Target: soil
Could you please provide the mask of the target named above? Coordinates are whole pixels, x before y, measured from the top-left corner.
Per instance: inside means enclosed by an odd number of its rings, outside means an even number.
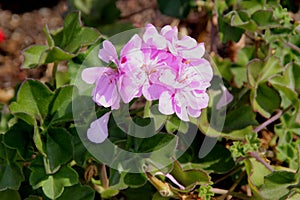
[[[55,29],[61,26],[63,22],[62,15],[67,9],[65,1],[58,2],[56,1],[48,1],[53,3],[51,4],[36,4],[40,1],[28,0],[21,1],[13,0],[8,1],[1,1],[0,6],[0,31],[4,33],[5,37],[4,41],[0,42],[0,102],[7,102],[10,98],[14,96],[14,87],[27,78],[40,78],[44,75],[45,67],[29,70],[24,70],[20,68],[23,61],[22,50],[31,45],[36,44],[46,44],[45,36],[43,32],[43,29],[46,23],[50,29]],[[36,5],[32,7],[28,5]]]
[[[39,79],[46,75],[46,66],[28,70],[20,69],[23,61],[22,50],[31,45],[38,44],[46,44],[46,41],[43,29],[46,23],[50,30],[51,30],[61,27],[63,23],[63,17],[68,9],[68,4],[66,0],[54,1],[24,0],[23,1],[15,0],[8,1],[1,1],[0,6],[0,31],[4,34],[5,38],[0,44],[0,102],[8,102],[14,95],[14,90],[15,86],[27,78],[34,78]],[[162,20],[158,20],[163,17],[157,17],[157,15],[162,15],[155,9],[155,1],[131,1],[133,0],[125,1],[118,1],[118,6],[122,11],[121,15],[124,21],[130,21],[137,25],[145,23],[146,21],[151,22],[156,21],[156,24],[161,25]]]
[[[47,44],[43,30],[46,23],[51,30],[61,27],[63,23],[63,18],[68,10],[68,0],[53,0],[49,1],[31,0],[1,0],[0,5],[0,32],[4,32],[5,40],[0,43],[0,102],[7,103],[15,94],[14,88],[27,78],[31,78],[40,79],[46,76],[47,66],[39,67],[35,69],[20,69],[23,61],[22,51],[31,45],[38,44]],[[202,41],[204,37],[209,42],[206,29],[208,25],[208,17],[206,12],[199,12],[191,13],[187,20],[180,21],[174,18],[161,14],[156,5],[156,0],[117,0],[117,6],[121,11],[120,21],[130,22],[137,27],[142,27],[147,23],[151,23],[158,27],[168,24],[175,25],[180,25],[179,31],[184,34],[188,34]]]

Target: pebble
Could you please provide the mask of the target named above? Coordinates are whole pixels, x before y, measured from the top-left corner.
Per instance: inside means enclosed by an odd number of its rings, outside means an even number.
[[[5,33],[6,39],[0,43],[0,89],[2,89],[2,94],[12,94],[5,92],[7,88],[14,88],[16,84],[24,80],[24,75],[27,77],[41,78],[43,75],[40,70],[27,70],[22,72],[22,76],[18,76],[23,60],[22,51],[29,46],[33,44],[46,44],[46,39],[43,30],[45,23],[49,25],[50,30],[54,30],[61,27],[63,24],[62,14],[66,11],[65,8],[66,1],[61,1],[56,7],[50,8],[42,8],[21,14],[12,13],[8,10],[0,10],[0,29]],[[10,97],[10,95],[6,95],[2,95],[2,99],[5,96]]]

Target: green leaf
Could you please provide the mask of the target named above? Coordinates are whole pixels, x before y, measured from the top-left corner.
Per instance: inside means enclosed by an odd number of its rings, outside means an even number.
[[[154,120],[150,118],[143,118],[136,116],[135,115],[132,122],[129,122],[128,134],[129,134],[133,136],[141,137],[145,137],[153,135],[156,133],[155,128]]]
[[[203,158],[198,161],[200,162],[196,164],[199,165],[200,165],[202,169],[207,171],[211,171],[214,173],[221,173],[219,174],[225,173],[229,171],[233,168],[235,164],[230,152],[230,151],[223,146],[219,144],[216,144],[212,150]],[[183,168],[185,168],[184,165]]]
[[[282,101],[282,105],[283,107],[287,107],[291,105],[292,104],[295,108],[296,122],[300,124],[300,103],[297,92],[297,82],[298,76],[296,75],[300,73],[299,66],[298,66],[294,64],[291,64],[286,67],[283,75],[278,75],[272,78],[270,81],[273,87],[279,91],[281,96]]]
[[[300,199],[300,193],[296,193],[294,194],[287,199],[288,200],[296,200]]]
[[[151,200],[152,198],[152,194],[154,191],[153,186],[148,183],[138,188],[129,188],[123,191],[122,190],[122,194],[124,194],[126,200],[141,200],[141,197],[144,200]]]
[[[267,86],[267,84],[260,84],[257,89],[256,91],[256,95],[252,89],[250,96],[252,104],[254,110],[258,112],[263,116],[267,118],[271,116],[272,113],[278,109],[279,109],[281,103],[281,99],[279,93],[275,90],[272,88]]]
[[[17,149],[18,153],[22,156],[23,159],[27,160],[31,158],[33,154],[33,144],[32,140],[33,136],[33,127],[24,122],[25,121],[18,120],[18,122],[11,127],[4,135],[4,143],[8,146],[12,148]]]
[[[207,114],[207,109],[203,109],[200,118],[200,122],[198,126],[198,127],[201,131],[204,134],[211,137],[222,137],[235,140],[244,140],[247,135],[252,134],[253,134],[253,130],[252,126],[248,126],[243,129],[239,130],[235,130],[228,133],[219,132],[212,127],[210,125]]]
[[[42,198],[39,196],[31,195],[24,200],[39,200]]]
[[[266,82],[278,74],[283,71],[284,68],[280,65],[280,60],[275,57],[270,57],[267,61],[262,61],[257,59],[250,61],[247,67],[248,77],[249,83],[253,88],[250,94],[250,98],[253,109],[258,112],[263,116],[267,118],[280,106],[281,99],[278,92],[272,88],[268,86]]]
[[[126,174],[126,172],[119,172],[116,170],[112,168],[110,168],[109,185],[110,189],[120,190],[124,190],[125,189],[129,186],[125,184],[124,179],[124,178]]]
[[[169,145],[170,142],[174,143],[174,141],[178,141],[175,138],[176,136],[172,134],[162,133],[158,133],[151,137],[147,138],[143,138],[140,144],[138,149],[140,153],[141,152],[146,153],[153,152],[162,148],[167,145]],[[175,149],[175,146],[174,147]]]
[[[110,24],[117,20],[119,18],[120,14],[120,10],[117,8],[116,3],[117,0],[100,0],[102,1],[92,0],[88,1],[82,0],[72,0],[70,1],[75,8],[73,9],[77,10],[81,10],[83,13],[83,17],[82,17],[85,24],[89,26],[97,26],[100,24]],[[100,29],[102,34],[103,33],[101,29]]]
[[[54,47],[55,45],[54,39],[53,38],[50,32],[47,24],[46,24],[43,30],[46,36],[49,48],[50,47]]]
[[[263,61],[256,59],[254,59],[248,63],[247,68],[248,75],[247,73],[249,83],[252,87],[256,88],[259,84],[268,80],[275,75],[283,71],[284,68],[280,65],[280,61],[278,58],[274,57],[271,57],[266,60],[267,61]]]
[[[66,71],[57,71],[55,76],[56,80],[55,78],[56,83],[56,87],[61,87],[66,85],[69,84],[70,79],[69,78],[69,73]]]
[[[175,133],[173,132],[178,131],[182,133],[186,133],[188,130],[188,123],[181,120],[177,117],[178,116],[173,115],[172,116],[168,118],[166,122],[165,127],[168,133]]]
[[[18,190],[20,186],[22,181],[24,181],[24,176],[22,170],[22,163],[17,162],[18,157],[17,156],[17,151],[13,149],[11,149],[5,146],[2,141],[3,141],[3,135],[0,135],[0,191],[8,189],[17,190]]]
[[[76,97],[77,93],[77,89],[73,86],[72,85],[68,85],[59,88],[56,90],[52,101],[49,106],[49,114],[48,118],[49,118],[51,122],[49,123],[53,124],[57,124],[65,122],[69,122],[73,120],[72,107],[72,99]]]
[[[75,160],[76,164],[80,166],[84,166],[85,162],[87,161],[87,157],[90,157],[90,155],[89,153],[83,144],[81,140],[78,135],[77,131],[75,127],[72,128],[67,130],[71,133],[72,137],[72,142],[74,146],[73,151],[73,159]]]
[[[265,5],[265,1],[263,0],[251,0],[247,1],[242,1],[241,0],[240,5],[243,10],[246,10],[249,15],[250,15],[257,11],[258,10],[262,9]]]
[[[252,181],[250,182],[255,185],[258,189],[259,188],[264,184],[264,177],[271,173],[271,171],[264,166],[264,165],[257,161],[256,160],[255,158],[249,158],[251,159],[246,159],[245,162],[246,169],[248,176],[248,181]]]
[[[24,61],[22,65],[22,68],[26,69],[27,68],[34,68],[38,66],[39,65],[44,63],[44,60],[41,59],[42,54],[49,48],[45,45],[34,45],[25,49],[23,53],[24,57]]]
[[[248,70],[244,67],[232,67],[231,70],[234,77],[234,82],[237,87],[240,88],[245,84],[243,83],[247,83],[247,73],[246,71]]]
[[[152,200],[169,200],[170,198],[169,197],[165,197],[161,196],[162,195],[158,192],[157,192],[153,195]]]
[[[117,195],[118,195],[119,191],[120,190],[118,190],[107,188],[108,189],[104,189],[101,193],[101,197],[104,199],[109,199]]]
[[[268,28],[280,26],[280,25],[275,19],[273,16],[273,11],[271,10],[259,10],[252,14],[251,19],[253,19],[259,27],[260,28],[264,28],[262,29]]]
[[[256,125],[258,124],[255,118],[256,116],[257,115],[253,112],[251,107],[246,105],[242,106],[238,106],[237,108],[226,113],[226,117],[223,130],[225,132],[230,132],[234,130],[239,130],[251,125]]]
[[[124,178],[124,183],[130,187],[135,188],[143,186],[147,181],[147,179],[145,175],[141,173],[126,173],[125,177]]]
[[[8,129],[8,122],[12,116],[11,113],[5,111],[5,110],[7,107],[8,106],[4,106],[1,102],[0,105],[0,134],[5,133]]]
[[[48,107],[52,99],[53,94],[49,89],[47,86],[40,82],[35,80],[28,80],[23,83],[18,92],[17,99],[18,100],[10,105],[10,109],[13,114],[20,113],[25,113],[31,116],[42,124],[48,112]],[[33,125],[35,124],[30,124]]]
[[[174,17],[182,19],[188,16],[190,9],[190,2],[187,0],[157,0],[158,7],[160,11],[164,14]]]
[[[14,190],[12,190],[8,189],[8,190],[1,191],[0,189],[0,199],[3,200],[21,200],[21,197],[18,191]]]
[[[93,44],[99,38],[99,34],[97,30],[92,28],[84,27],[82,25],[80,19],[80,13],[78,12],[73,12],[66,16],[64,22],[63,37],[61,43],[55,45],[66,51],[72,53],[77,53],[77,52],[81,47]]]
[[[172,171],[170,173],[178,182],[182,184],[186,187],[189,188],[193,188],[197,185],[202,184],[208,184],[210,180],[208,173],[203,170],[199,169],[193,169],[195,168],[189,169],[183,169],[179,162],[175,160]]]
[[[30,173],[29,181],[31,185],[32,185],[34,189],[40,188],[41,186],[44,193],[47,197],[51,199],[55,199],[62,195],[63,191],[64,191],[64,187],[72,186],[78,183],[78,176],[77,172],[70,167],[65,165],[60,168],[56,173],[52,174],[46,174],[46,173],[43,162],[43,157],[39,156],[31,163],[30,168],[32,171],[31,175]]]
[[[131,22],[126,22],[118,21],[114,23],[105,24],[101,24],[98,28],[101,32],[102,34],[108,36],[106,37],[110,37],[125,31],[134,29],[135,28]]]
[[[44,150],[44,143],[43,143],[41,134],[39,128],[37,124],[37,122],[35,122],[34,125],[34,129],[33,140],[36,146],[36,147],[41,154],[46,157],[46,154]]]
[[[51,170],[52,170],[58,167],[59,165],[64,164],[71,160],[71,159],[73,155],[73,147],[71,141],[71,137],[69,133],[63,128],[52,128],[51,126],[46,134],[45,151],[49,160]]]
[[[166,115],[161,114],[158,109],[158,105],[156,104],[151,106],[149,100],[146,104],[144,114],[145,112],[144,117],[150,117],[154,119],[155,126],[155,130],[157,131],[166,123],[168,116]]]
[[[231,68],[232,66],[231,61],[227,58],[228,59],[224,59],[216,55],[217,56],[213,56],[213,60],[215,63],[219,72],[223,79],[224,79],[229,82],[231,82],[231,81],[233,77],[231,72]]]
[[[218,23],[221,39],[223,43],[230,41],[238,42],[239,41],[241,37],[244,32],[245,31],[241,28],[236,27],[232,26],[226,22],[224,21],[223,17],[219,16],[218,19]]]
[[[86,185],[83,186],[79,184],[69,187],[65,187],[64,191],[60,197],[59,196],[58,200],[65,200],[69,199],[76,200],[94,200],[95,192],[92,188]]]
[[[56,62],[60,61],[69,60],[76,56],[76,54],[71,53],[64,50],[59,47],[55,47],[57,46],[53,47],[52,47],[44,51],[42,55],[41,56],[41,60],[43,60],[43,63],[40,63],[40,64]]]
[[[257,28],[255,23],[249,18],[248,14],[244,11],[232,11],[223,17],[231,19],[230,20],[230,25],[234,27],[238,27],[243,29],[251,31],[255,31],[256,29]]]
[[[269,175],[265,177],[265,182],[260,191],[262,196],[267,200],[280,199],[285,199],[289,193],[291,191],[289,187],[292,185],[296,184],[296,180],[295,173],[286,171],[275,171]]]

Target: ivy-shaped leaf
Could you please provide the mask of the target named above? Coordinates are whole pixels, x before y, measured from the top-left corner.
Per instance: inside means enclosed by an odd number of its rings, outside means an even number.
[[[33,68],[43,64],[61,61],[65,60],[69,60],[75,57],[80,49],[85,46],[90,45],[96,42],[99,37],[99,33],[96,29],[88,27],[83,27],[80,18],[80,12],[73,12],[66,16],[63,29],[59,29],[51,33],[46,25],[44,29],[48,42],[48,46],[44,45],[35,45],[28,48],[24,50],[24,62],[21,68]]]
[[[227,114],[226,112],[226,117],[223,130],[225,132],[230,132],[234,130],[240,130],[247,127],[248,126],[252,125],[254,126],[258,124],[255,118],[256,116],[254,112],[252,111],[251,106],[245,105],[241,106],[238,106],[236,109],[232,110],[230,110]]]
[[[248,80],[250,85],[255,88],[261,83],[265,82],[271,78],[275,75],[278,74],[284,70],[284,68],[280,65],[280,61],[278,58],[274,57],[271,57],[266,60],[267,61],[262,61],[258,59],[254,59],[248,63],[247,68],[247,72]]]
[[[16,190],[12,190],[8,189],[8,190],[1,191],[0,189],[0,199],[3,200],[21,200],[21,197],[18,191]]]
[[[241,37],[244,32],[244,29],[237,27],[232,26],[228,23],[226,21],[225,22],[223,17],[219,16],[218,19],[218,25],[222,42],[225,42],[223,43],[230,41],[238,42],[239,41]]]
[[[263,61],[256,59],[249,62],[247,66],[247,75],[249,83],[252,88],[250,95],[250,99],[253,109],[258,112],[263,116],[267,118],[271,116],[274,111],[280,107],[281,99],[278,92],[272,88],[267,85],[267,81],[278,74],[285,69],[280,65],[280,60],[275,57],[270,57],[267,61]]]
[[[274,17],[273,15],[273,11],[271,10],[259,10],[252,14],[251,19],[257,24],[259,28],[270,28],[275,26],[280,26],[280,25]]]
[[[210,175],[209,177],[208,173],[201,169],[193,168],[189,169],[187,165],[185,169],[183,169],[181,165],[178,161],[174,161],[174,163],[172,171],[170,173],[179,183],[183,184],[184,188],[189,190],[190,189],[194,188],[196,185],[207,184],[208,184],[210,180]]]
[[[61,167],[58,171],[53,174],[46,174],[45,167],[44,169],[43,157],[39,156],[31,163],[30,168],[32,171],[30,175],[29,180],[30,184],[32,185],[34,189],[40,188],[41,186],[44,193],[48,198],[52,199],[56,199],[61,196],[64,190],[64,187],[72,186],[78,183],[78,175],[76,171],[70,167],[65,165],[61,166]]]
[[[264,199],[268,200],[279,199],[286,199],[287,195],[291,192],[290,186],[296,184],[297,179],[296,181],[295,173],[287,171],[275,171],[269,175],[265,177],[265,181],[263,186],[262,187],[260,192]]]
[[[268,84],[264,83],[259,85],[256,90],[252,90],[250,94],[251,101],[253,109],[258,112],[263,116],[267,118],[271,116],[271,114],[279,108],[280,108],[281,100],[280,96],[277,90],[266,85]]]
[[[244,11],[232,11],[223,17],[228,18],[229,18],[230,24],[232,26],[241,28],[247,30],[251,31],[255,31],[257,27],[256,26],[255,22],[252,20],[250,18],[246,12]]]
[[[82,185],[78,184],[70,187],[66,187],[65,186],[64,191],[62,194],[58,199],[59,200],[64,200],[68,199],[77,200],[94,200],[95,192],[92,188],[86,185]]]
[[[183,169],[188,169],[188,167],[189,165],[191,170],[192,169],[200,168],[206,171],[216,173],[225,173],[231,170],[234,166],[234,161],[229,150],[219,144],[216,144],[212,150],[203,158],[201,159],[196,163],[186,163],[182,164]]]
[[[80,13],[78,12],[73,12],[68,15],[64,20],[64,24],[62,40],[60,44],[55,44],[60,47],[67,52],[76,53],[81,47],[92,44],[99,38],[99,34],[97,30],[93,28],[85,27],[82,26],[80,19]]]
[[[21,120],[17,120],[19,121],[11,127],[4,135],[4,143],[10,147],[13,148],[17,149],[18,152],[21,157],[26,160],[31,158],[33,154],[33,141],[32,143],[34,129],[33,131],[33,126],[28,125],[28,124]]]
[[[48,113],[48,107],[53,97],[53,92],[45,85],[39,81],[35,80],[28,80],[23,83],[18,92],[17,97],[17,101],[12,103],[10,106],[10,109],[13,114],[21,113],[25,113],[29,115],[33,118],[40,122],[41,124],[45,121],[44,120]],[[28,121],[26,117],[23,114],[20,118],[24,120],[24,121]],[[30,124],[33,125],[35,124]]]
[[[187,0],[157,0],[159,10],[164,14],[174,17],[182,19],[184,18],[188,15],[191,8],[190,6],[190,2]]]
[[[22,181],[24,181],[24,176],[22,170],[22,164],[18,162],[17,161],[18,158],[16,150],[6,147],[3,143],[3,135],[0,135],[0,191],[8,189],[17,190],[18,190],[20,186]]]
[[[67,131],[63,128],[56,128],[50,127],[47,132],[46,135],[46,140],[44,148],[45,148],[45,152],[47,155],[48,160],[49,158],[50,169],[53,170],[58,167],[58,166],[66,163],[71,160],[71,159],[73,155],[73,146],[71,142],[71,137],[68,131]]]
[[[77,94],[77,90],[74,86],[70,85],[66,86],[64,86],[59,88],[56,90],[54,95],[53,100],[49,105],[49,110],[48,117],[50,121],[50,124],[57,124],[65,122],[69,122],[73,120],[72,107],[72,99],[75,98],[76,94]]]
[[[130,187],[135,188],[143,186],[145,183],[146,185],[147,180],[146,176],[144,174],[140,173],[126,173],[126,175],[124,177],[124,183]]]
[[[298,116],[294,119],[299,125],[300,123],[300,101],[298,97],[297,88],[297,83],[298,75],[296,75],[300,73],[300,67],[295,64],[291,64],[286,67],[284,72],[283,75],[278,75],[269,80],[271,81],[270,82],[274,88],[275,88],[279,91],[284,104],[282,106],[285,108],[289,106],[289,105],[293,105],[295,108],[295,116]]]
[[[44,45],[34,45],[27,48],[23,51],[24,59],[24,61],[22,65],[22,68],[26,69],[27,68],[32,68],[36,67],[41,64],[45,63],[44,60],[41,60],[41,57],[45,50],[48,49],[48,46]]]
[[[233,130],[228,133],[218,131],[211,127],[209,122],[208,119],[207,113],[207,109],[203,109],[200,117],[200,121],[198,125],[198,127],[201,131],[204,134],[211,137],[222,137],[235,140],[244,140],[247,136],[255,134],[254,132],[253,134],[253,128],[251,125],[239,130]]]

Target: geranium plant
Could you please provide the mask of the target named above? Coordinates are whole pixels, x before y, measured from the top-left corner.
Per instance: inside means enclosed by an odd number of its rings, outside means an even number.
[[[1,104],[0,123],[0,199],[87,199],[223,199],[232,197],[236,199],[299,199],[300,174],[299,169],[300,103],[299,22],[292,18],[289,11],[276,1],[180,1],[158,0],[160,12],[183,19],[191,10],[204,9],[213,18],[216,14],[217,27],[211,26],[219,31],[220,41],[230,46],[246,38],[244,46],[232,55],[221,57],[216,44],[212,43],[212,53],[206,50],[207,42],[199,43],[190,36],[181,36],[176,26],[167,25],[159,29],[150,24],[141,29],[122,33],[113,37],[107,37],[94,28],[83,26],[79,12],[71,12],[64,18],[64,25],[61,29],[50,31],[46,26],[44,30],[48,45],[34,45],[25,49],[23,67],[28,69],[47,64],[53,70],[51,79],[47,83],[27,78],[17,89],[17,94],[8,106]],[[68,72],[60,70],[60,64],[67,64]],[[88,22],[88,8],[85,17]]]

